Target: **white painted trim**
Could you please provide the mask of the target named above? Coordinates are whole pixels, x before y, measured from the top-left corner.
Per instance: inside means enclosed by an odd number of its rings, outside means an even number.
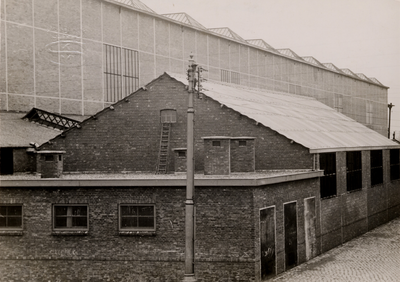
[[[84,57],[83,38],[83,27],[82,29],[83,24],[82,5],[82,0],[80,0],[80,32],[81,50],[81,106],[82,104],[81,114],[83,115],[85,114],[84,107],[85,102],[84,101],[84,60],[83,55]]]

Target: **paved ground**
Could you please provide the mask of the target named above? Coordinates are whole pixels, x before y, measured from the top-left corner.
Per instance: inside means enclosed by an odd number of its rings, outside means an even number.
[[[293,281],[300,282],[305,281],[309,282],[318,281],[344,281],[348,282],[353,281],[367,282],[378,281],[391,281],[400,282],[400,217],[394,220],[367,233],[362,236],[344,244],[341,246],[327,252],[316,258],[286,272],[272,279],[272,281],[284,282]]]

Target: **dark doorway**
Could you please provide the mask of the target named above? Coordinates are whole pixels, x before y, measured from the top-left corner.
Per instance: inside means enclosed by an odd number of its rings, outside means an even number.
[[[0,148],[0,174],[2,175],[9,174],[13,174],[13,149],[11,148]]]
[[[260,209],[260,240],[261,262],[261,279],[263,280],[276,275],[276,269],[275,246],[275,207]]]
[[[284,205],[284,217],[285,239],[285,265],[287,270],[297,265],[297,231],[296,206],[296,202],[292,202]]]

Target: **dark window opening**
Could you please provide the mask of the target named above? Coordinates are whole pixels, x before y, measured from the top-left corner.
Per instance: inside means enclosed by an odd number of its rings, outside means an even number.
[[[362,189],[362,170],[361,151],[352,151],[346,153],[346,159],[347,181],[347,191],[352,191]]]
[[[119,225],[121,230],[130,230],[151,231],[155,231],[155,209],[154,205],[120,205],[120,223]]]
[[[22,205],[0,205],[0,229],[21,229],[22,227]]]
[[[59,161],[62,161],[62,155],[59,155]]]
[[[11,148],[0,148],[0,175],[14,174],[13,173],[13,169],[14,165],[13,158],[13,149]]]
[[[138,89],[139,85],[139,65],[138,52],[133,50],[109,45],[105,45],[105,77],[106,99],[107,102],[115,102],[132,93]]]
[[[391,149],[390,152],[390,178],[391,180],[395,180],[400,179],[400,149]]]
[[[186,152],[184,151],[179,151],[178,154],[179,157],[186,157]]]
[[[45,155],[45,160],[46,162],[50,162],[54,161],[54,155]]]
[[[383,183],[383,167],[382,150],[373,150],[370,155],[371,169],[371,186]]]
[[[324,176],[320,178],[320,192],[321,198],[326,198],[333,197],[337,195],[337,191],[336,168],[336,153],[322,153],[319,158],[320,160],[320,169],[325,171],[324,172]]]
[[[247,142],[243,140],[240,140],[239,143],[239,147],[245,147],[247,144]]]
[[[221,145],[220,141],[212,141],[212,146],[221,146]]]
[[[72,205],[66,206],[54,205],[54,229],[88,229],[88,207],[85,205]]]

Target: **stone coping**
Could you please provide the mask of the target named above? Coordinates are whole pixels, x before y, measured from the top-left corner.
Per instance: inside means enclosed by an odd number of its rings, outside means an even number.
[[[167,187],[186,186],[186,173],[172,174],[129,173],[113,174],[87,174],[64,174],[59,178],[40,178],[40,174],[18,174],[0,177],[0,186],[5,187],[108,187],[112,186],[117,187],[141,187],[156,186]],[[195,174],[195,186],[259,186],[284,182],[315,178],[323,176],[323,171],[301,170],[276,170],[272,171],[266,171],[251,173],[232,173],[229,175],[213,175]]]

